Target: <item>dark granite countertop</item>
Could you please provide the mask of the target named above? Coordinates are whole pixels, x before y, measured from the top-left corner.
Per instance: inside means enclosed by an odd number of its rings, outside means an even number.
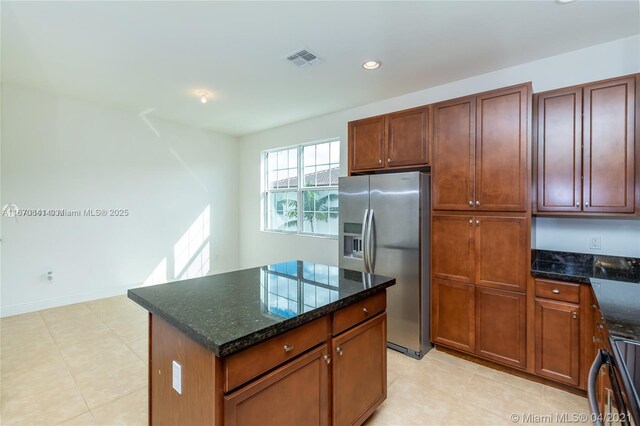
[[[640,341],[640,259],[620,257],[538,250],[533,250],[531,272],[534,277],[581,283],[591,284],[599,307],[603,315],[612,336],[625,338]]]
[[[354,303],[395,284],[394,278],[353,271],[320,264],[293,260],[281,263],[187,280],[128,290],[128,297],[155,315],[160,317],[212,351],[217,356],[227,356],[315,319]]]

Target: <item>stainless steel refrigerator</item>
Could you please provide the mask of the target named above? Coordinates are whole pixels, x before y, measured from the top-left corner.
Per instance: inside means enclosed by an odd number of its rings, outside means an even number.
[[[429,268],[429,227],[430,175],[419,172],[384,174],[344,177],[339,179],[339,230],[339,265],[343,268],[364,272],[369,272],[396,278],[396,285],[389,288],[387,292],[388,346],[416,358],[421,358],[431,347],[429,336],[429,295],[430,291]]]

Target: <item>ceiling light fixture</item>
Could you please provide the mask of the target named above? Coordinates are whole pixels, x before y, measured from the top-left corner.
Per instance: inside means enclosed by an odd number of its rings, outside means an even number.
[[[577,0],[557,0],[555,1],[559,4],[567,4],[575,2]]]
[[[381,66],[381,62],[377,60],[371,60],[364,62],[362,65],[363,68],[367,70],[374,70],[380,67]]]
[[[208,92],[204,91],[199,91],[198,94],[199,98],[200,96],[200,101],[202,104],[206,104],[210,95]]]

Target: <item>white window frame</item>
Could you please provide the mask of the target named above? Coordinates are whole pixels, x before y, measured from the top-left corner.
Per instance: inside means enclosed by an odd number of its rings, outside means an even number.
[[[261,204],[261,231],[265,232],[282,234],[299,235],[321,238],[338,239],[338,234],[328,234],[313,232],[303,232],[303,226],[303,195],[305,191],[322,190],[338,190],[338,185],[333,185],[318,187],[307,187],[303,186],[304,174],[303,155],[304,147],[331,142],[338,142],[340,147],[338,164],[342,172],[342,143],[340,137],[338,137],[266,150],[261,153],[261,163],[262,167],[261,174],[261,193],[262,197]],[[289,150],[295,148],[297,152],[297,172],[298,184],[296,188],[281,188],[269,189],[267,158],[268,154],[285,150]],[[293,192],[295,189],[298,209],[297,214],[297,230],[285,230],[271,229],[268,227],[269,221],[269,210],[268,205],[270,193],[278,193]]]

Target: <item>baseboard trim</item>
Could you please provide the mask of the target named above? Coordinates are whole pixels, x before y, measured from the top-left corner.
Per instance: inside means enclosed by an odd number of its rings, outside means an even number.
[[[79,293],[52,298],[28,302],[0,307],[0,318],[38,311],[44,309],[85,302],[93,300],[127,294],[126,293],[128,289],[142,286],[140,285],[137,286],[124,286],[114,287],[92,292]]]

